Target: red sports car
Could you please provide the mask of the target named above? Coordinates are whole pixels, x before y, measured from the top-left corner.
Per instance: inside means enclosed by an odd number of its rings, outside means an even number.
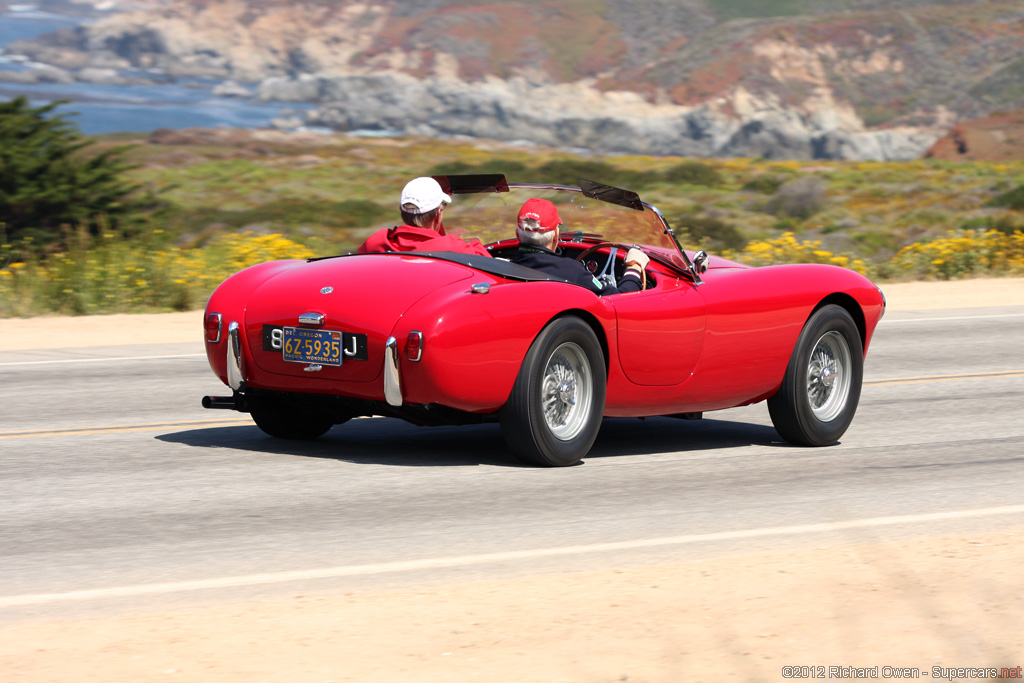
[[[492,257],[439,252],[360,254],[263,263],[230,276],[211,296],[205,314],[206,349],[213,372],[232,389],[231,397],[204,397],[203,406],[248,412],[262,431],[282,439],[311,439],[356,416],[384,415],[424,425],[499,422],[511,453],[524,462],[547,466],[572,466],[587,454],[605,417],[671,416],[696,420],[705,412],[766,401],[778,434],[794,444],[818,446],[836,443],[851,422],[859,401],[865,353],[886,305],[881,290],[860,274],[837,266],[806,264],[754,268],[701,252],[685,252],[660,212],[632,192],[582,180],[579,187],[507,183],[502,175],[437,177],[447,193],[458,195],[445,213],[450,232],[484,241]],[[618,280],[628,248],[638,245],[650,258],[642,291],[604,296],[508,260],[519,248],[514,236],[518,209],[531,196],[554,201],[562,220],[559,248],[567,257],[581,260],[599,279]]]

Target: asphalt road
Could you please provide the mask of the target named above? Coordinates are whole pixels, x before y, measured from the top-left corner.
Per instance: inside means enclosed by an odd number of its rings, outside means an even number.
[[[275,590],[462,579],[476,576],[662,562],[791,543],[800,545],[1020,525],[1024,514],[1024,307],[890,313],[883,319],[867,359],[862,404],[841,444],[820,450],[793,447],[779,441],[763,404],[709,414],[701,421],[607,419],[592,453],[576,468],[543,469],[520,466],[506,453],[498,426],[420,428],[383,418],[353,420],[312,443],[286,443],[267,437],[238,412],[202,410],[201,396],[226,392],[207,367],[200,343],[0,352],[0,620],[76,608]]]

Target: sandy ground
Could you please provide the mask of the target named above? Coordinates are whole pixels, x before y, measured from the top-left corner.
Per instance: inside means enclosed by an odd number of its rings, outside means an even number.
[[[0,627],[0,681],[283,681],[539,681],[771,681],[816,678],[895,677],[897,667],[916,669],[920,678],[967,676],[948,668],[1017,667],[1024,665],[1024,526],[984,534],[929,536],[922,532],[898,542],[808,542],[769,553],[748,553],[663,565],[622,568],[611,567],[386,590],[336,590],[283,593],[272,599],[203,603],[164,603],[160,608],[103,611],[100,616],[20,620]],[[190,341],[200,335],[200,312],[155,316],[110,316],[75,319],[0,320],[1,349],[18,348],[41,330],[73,332],[73,345]],[[1024,279],[887,285],[884,289],[892,310],[1024,305]],[[989,672],[974,672],[973,680],[997,678]]]
[[[0,679],[7,681],[258,681],[293,683],[300,681],[376,681],[599,682],[782,681],[785,666],[809,666],[823,679],[831,666],[866,668],[909,667],[932,673],[932,667],[1016,667],[1024,662],[1024,600],[1020,573],[1024,552],[1020,532],[966,537],[955,536],[891,543],[829,547],[646,567],[556,574],[405,590],[299,593],[273,600],[88,619],[24,624],[0,631]]]

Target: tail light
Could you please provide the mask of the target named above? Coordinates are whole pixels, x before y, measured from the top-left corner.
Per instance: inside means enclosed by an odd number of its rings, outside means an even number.
[[[413,331],[409,333],[407,340],[406,347],[407,358],[411,361],[417,362],[421,359],[423,348],[423,336],[421,332],[417,331]]]
[[[222,329],[222,315],[218,313],[208,313],[204,322],[205,334],[205,338],[208,343],[219,343],[221,339]]]

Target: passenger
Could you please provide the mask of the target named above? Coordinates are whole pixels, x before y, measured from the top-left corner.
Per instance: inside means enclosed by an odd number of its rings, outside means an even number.
[[[479,240],[466,241],[446,234],[442,221],[443,210],[452,201],[450,196],[444,193],[439,183],[431,177],[420,177],[409,182],[402,191],[400,206],[403,225],[379,230],[368,237],[358,249],[358,253],[401,252],[410,251],[448,251],[487,256],[491,256]]]
[[[517,236],[520,242],[518,253],[511,258],[512,262],[533,268],[585,287],[600,295],[641,291],[642,285],[641,274],[649,262],[649,257],[637,248],[630,249],[626,256],[626,272],[618,283],[603,284],[580,262],[563,255],[558,247],[559,227],[562,222],[554,204],[545,199],[531,198],[524,203],[518,215]]]

